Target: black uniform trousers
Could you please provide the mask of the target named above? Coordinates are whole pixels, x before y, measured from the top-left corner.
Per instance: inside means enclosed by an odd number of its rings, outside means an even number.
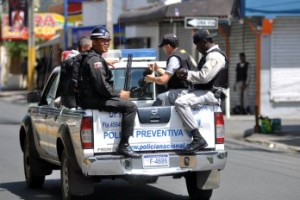
[[[118,112],[122,113],[122,123],[121,127],[122,129],[122,133],[121,140],[128,139],[131,135],[132,137],[134,127],[134,123],[137,110],[137,106],[132,102],[128,100],[126,100],[116,97],[115,97],[105,101],[103,107],[101,108],[105,111],[112,112]]]

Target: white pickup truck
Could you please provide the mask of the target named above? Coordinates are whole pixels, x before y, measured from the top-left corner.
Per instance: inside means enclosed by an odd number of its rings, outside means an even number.
[[[137,104],[138,110],[135,120],[134,136],[130,138],[130,144],[133,150],[142,155],[141,158],[128,158],[114,154],[120,138],[121,113],[101,112],[97,110],[85,110],[78,108],[68,108],[60,104],[57,90],[60,74],[60,66],[54,69],[42,93],[34,92],[28,95],[29,107],[20,127],[20,144],[24,154],[24,168],[26,181],[28,188],[37,188],[42,187],[45,180],[45,176],[51,174],[52,170],[61,169],[61,186],[63,199],[68,200],[93,193],[95,180],[111,178],[124,178],[130,181],[137,181],[141,183],[155,183],[160,176],[184,177],[190,198],[210,199],[213,189],[219,188],[220,178],[220,171],[226,166],[227,154],[224,147],[224,123],[222,111],[219,105],[198,107],[193,109],[194,116],[199,125],[199,130],[208,143],[206,148],[191,155],[183,155],[177,153],[192,141],[191,136],[184,128],[174,106],[162,107],[152,106],[156,96],[161,89],[153,83],[145,83],[143,79],[149,63],[157,62],[155,49],[140,49],[136,50],[120,50],[121,61],[115,65],[113,72],[116,89],[122,89],[124,85],[126,64],[126,56],[130,51],[133,56],[130,84],[131,91],[131,101]]]

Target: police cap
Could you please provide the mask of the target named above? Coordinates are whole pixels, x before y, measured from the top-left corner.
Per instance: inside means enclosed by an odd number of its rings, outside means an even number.
[[[165,34],[159,46],[160,48],[167,44],[171,45],[174,48],[178,47],[179,43],[179,41],[176,35],[174,34]]]
[[[217,37],[217,33],[210,33],[207,29],[201,28],[203,29],[199,29],[194,33],[193,38],[193,43],[196,43],[200,41],[201,40],[215,37],[216,35]]]
[[[91,40],[96,39],[102,38],[105,39],[111,39],[110,33],[109,32],[106,28],[101,26],[96,26],[98,27],[95,27],[92,31],[90,38]]]

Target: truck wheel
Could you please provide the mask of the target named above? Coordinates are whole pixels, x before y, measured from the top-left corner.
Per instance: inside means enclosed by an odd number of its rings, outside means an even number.
[[[62,153],[61,160],[61,189],[63,200],[70,200],[74,199],[74,197],[70,192],[70,187],[69,183],[70,179],[69,178],[70,174],[69,169],[69,162],[66,156],[66,154],[65,149]]]
[[[24,172],[26,181],[27,187],[32,188],[41,188],[43,185],[45,180],[45,176],[40,176],[34,175],[34,171],[32,170],[34,169],[33,162],[34,164],[33,159],[30,152],[30,148],[29,141],[28,136],[25,140],[24,150],[23,157]]]
[[[187,190],[189,195],[191,199],[205,200],[209,200],[211,198],[213,190],[212,189],[208,190],[204,190],[197,188],[197,179],[196,172],[191,172],[186,175],[185,174],[186,184]]]

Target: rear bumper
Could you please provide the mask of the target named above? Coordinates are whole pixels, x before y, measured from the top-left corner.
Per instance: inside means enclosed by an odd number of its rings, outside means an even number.
[[[179,155],[173,152],[172,153],[168,153],[169,157],[169,166],[167,167],[143,168],[143,158],[124,158],[123,156],[113,155],[101,155],[89,158],[84,160],[82,164],[82,170],[85,175],[93,176],[94,175],[144,175],[157,176],[177,174],[186,172],[191,171],[199,171],[220,170],[224,169],[226,164],[227,158],[227,151],[212,151],[208,152],[199,152],[194,155]],[[148,155],[147,153],[142,155]]]

